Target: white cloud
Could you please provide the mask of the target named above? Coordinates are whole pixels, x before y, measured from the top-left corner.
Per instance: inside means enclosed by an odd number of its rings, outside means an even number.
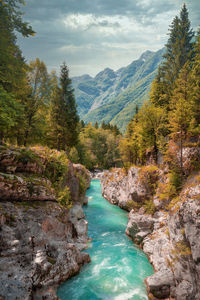
[[[66,16],[63,20],[64,23],[67,28],[69,28],[80,31],[86,31],[84,30],[94,31],[92,30],[98,31],[101,33],[112,34],[110,35],[116,34],[120,32],[126,33],[131,31],[138,32],[143,30],[143,27],[133,18],[131,18],[127,16],[122,16],[118,15],[110,16],[102,15],[104,16],[96,16],[92,14],[71,14]]]
[[[71,45],[65,45],[59,48],[58,51],[62,52],[69,53],[79,52],[85,50],[83,51],[87,50],[91,50],[91,49],[95,50],[94,47],[95,49],[94,45],[89,44],[85,45],[80,45],[80,46],[69,44]]]
[[[20,38],[18,41],[27,60],[34,59],[38,56],[45,62],[50,70],[53,68],[59,70],[59,65],[65,60],[69,66],[71,74],[76,75],[87,73],[94,75],[106,67],[116,69],[126,65],[139,57],[143,51],[148,49],[154,51],[163,47],[168,38],[167,34],[169,26],[173,19],[180,11],[182,0],[91,0],[42,0],[39,6],[36,0],[27,1],[25,17],[29,17],[25,20],[32,23],[34,29],[37,33],[34,38],[24,39]],[[200,0],[185,0],[193,27],[197,26],[199,22],[199,16]]]

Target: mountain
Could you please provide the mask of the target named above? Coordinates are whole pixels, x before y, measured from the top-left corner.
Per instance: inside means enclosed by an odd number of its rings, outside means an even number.
[[[100,123],[103,121],[108,122],[114,125],[116,124],[124,132],[127,124],[134,114],[136,105],[141,106],[145,99],[148,99],[148,95],[152,82],[155,77],[159,64],[161,63],[165,48],[164,48],[156,52],[147,51],[142,54],[139,59],[134,61],[126,67],[121,68],[115,72],[111,69],[107,68],[97,74],[94,78],[88,75],[81,76],[72,78],[72,82],[78,107],[78,112],[80,116],[86,123],[91,122],[95,123],[96,121]]]

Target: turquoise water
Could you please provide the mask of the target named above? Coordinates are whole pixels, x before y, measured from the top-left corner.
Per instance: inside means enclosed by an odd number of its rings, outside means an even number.
[[[112,205],[101,196],[101,188],[99,180],[92,180],[91,186],[87,193],[89,200],[88,206],[84,210],[89,225],[88,230],[88,236],[93,239],[88,245],[88,249],[84,251],[89,252],[91,259],[91,263],[83,267],[78,275],[70,279],[59,287],[57,294],[63,300],[97,300],[101,299],[110,300],[126,300],[130,299],[137,300],[141,300],[148,299],[143,281],[148,276],[153,274],[153,269],[144,253],[134,245],[132,241],[126,236],[125,231],[127,223],[127,213],[116,206]]]

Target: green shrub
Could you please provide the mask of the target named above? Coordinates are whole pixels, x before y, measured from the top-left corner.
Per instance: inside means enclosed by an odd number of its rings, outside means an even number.
[[[16,161],[25,164],[29,162],[35,163],[33,162],[35,162],[41,166],[42,166],[42,164],[39,156],[33,151],[28,149],[22,148],[18,153],[17,151],[16,157]]]
[[[148,199],[150,200],[146,200],[143,206],[144,208],[146,213],[152,215],[155,213],[156,209],[155,205],[154,204],[153,199]]]
[[[134,209],[139,209],[141,206],[142,205],[132,200],[128,200],[127,202],[127,206],[129,210]]]
[[[64,152],[50,151],[49,155],[46,156],[46,164],[45,175],[52,183],[55,190],[59,190],[60,189],[64,179],[68,172],[68,167],[69,161],[65,153]]]
[[[182,173],[181,172],[178,168],[174,168],[174,170],[173,168],[169,174],[169,184],[174,187],[177,192],[181,187],[183,179]]]
[[[72,205],[71,197],[70,192],[68,187],[66,186],[62,191],[58,192],[58,195],[57,200],[60,205],[66,207],[66,208],[70,208]]]
[[[139,180],[149,191],[152,196],[154,194],[157,187],[158,180],[159,176],[159,170],[157,166],[153,165],[149,165],[141,168],[139,174]]]
[[[86,191],[87,187],[86,179],[80,174],[77,173],[76,175],[78,175],[79,179],[79,194],[80,196],[84,195],[85,191]]]

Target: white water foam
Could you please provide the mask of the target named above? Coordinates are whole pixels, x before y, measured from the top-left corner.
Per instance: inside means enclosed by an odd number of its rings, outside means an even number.
[[[133,296],[138,295],[138,296],[142,296],[144,300],[148,300],[148,297],[144,294],[141,295],[141,290],[139,289],[135,289],[135,290],[125,293],[123,293],[113,298],[115,300],[129,300],[133,298]]]

